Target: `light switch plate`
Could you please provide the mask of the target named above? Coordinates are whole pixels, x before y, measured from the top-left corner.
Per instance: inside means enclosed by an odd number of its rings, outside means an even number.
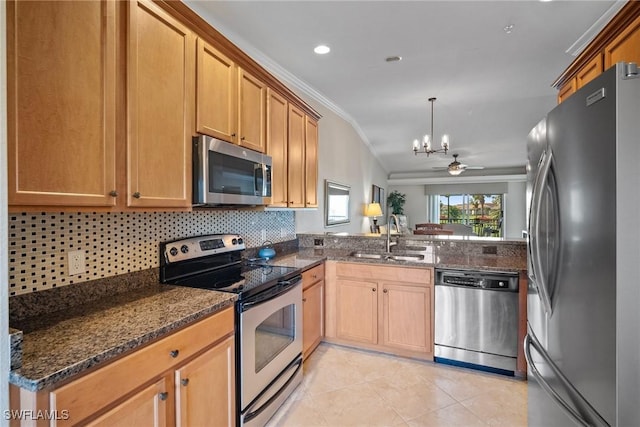
[[[68,259],[68,275],[74,275],[81,274],[86,272],[85,253],[82,249],[77,251],[71,251],[67,253]]]

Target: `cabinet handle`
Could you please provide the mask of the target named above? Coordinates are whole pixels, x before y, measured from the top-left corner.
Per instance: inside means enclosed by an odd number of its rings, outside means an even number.
[[[111,190],[113,191],[110,191],[109,195],[113,197],[116,197],[120,194],[115,190]]]
[[[372,291],[375,292],[376,292],[376,288],[372,288]]]
[[[176,350],[169,351],[171,352],[169,353],[172,358],[177,358],[179,354],[179,350],[176,349]]]
[[[244,141],[245,139],[244,135],[243,137],[242,135],[241,140]]]
[[[139,199],[141,196],[142,195],[138,192],[134,192],[132,196],[137,199]]]
[[[236,133],[232,133],[231,136],[234,137],[236,136]]]
[[[168,392],[163,392],[159,393],[159,396],[160,400],[164,401],[167,400],[168,396]]]
[[[315,275],[314,273],[312,276],[313,279],[316,279],[317,277],[316,273]]]
[[[308,299],[304,298],[303,297],[302,302],[306,302],[307,300]]]
[[[189,383],[189,379],[187,378],[183,378],[185,379],[181,379],[181,383],[183,386],[187,386]]]
[[[389,290],[385,289],[384,288],[383,293],[388,293],[388,291]]]

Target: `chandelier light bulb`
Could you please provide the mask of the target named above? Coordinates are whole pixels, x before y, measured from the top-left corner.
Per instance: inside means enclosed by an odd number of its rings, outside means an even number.
[[[446,134],[445,133],[442,137],[441,145],[443,149],[448,150],[449,148],[449,136]]]
[[[417,152],[420,148],[420,144],[418,140],[419,139],[414,139],[413,144],[413,151],[417,153]]]
[[[427,133],[423,138],[423,146],[426,150],[430,150],[431,148],[431,142],[430,137]]]

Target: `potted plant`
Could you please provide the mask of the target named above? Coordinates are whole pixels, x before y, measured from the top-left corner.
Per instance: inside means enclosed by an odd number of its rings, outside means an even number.
[[[391,192],[387,198],[387,205],[392,208],[392,213],[398,215],[403,215],[404,211],[403,207],[406,202],[406,195],[395,190]]]

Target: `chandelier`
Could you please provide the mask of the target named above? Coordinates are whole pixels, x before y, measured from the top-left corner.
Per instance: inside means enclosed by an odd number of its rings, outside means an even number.
[[[413,150],[416,157],[420,153],[424,153],[428,155],[441,152],[446,154],[450,147],[449,142],[449,138],[447,134],[443,134],[441,141],[441,149],[433,149],[431,145],[431,140],[434,136],[433,127],[434,123],[433,114],[434,101],[435,103],[436,98],[434,97],[429,98],[429,102],[431,102],[431,134],[424,135],[422,145],[418,139],[413,140]]]

